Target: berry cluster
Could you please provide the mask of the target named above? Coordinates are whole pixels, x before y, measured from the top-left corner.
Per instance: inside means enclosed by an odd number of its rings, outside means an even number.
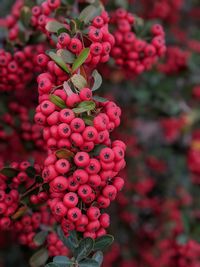
[[[188,167],[191,173],[191,178],[193,183],[198,184],[200,183],[200,167],[199,163],[200,159],[200,133],[199,129],[196,129],[193,133],[192,138],[189,149],[187,157],[187,161]]]
[[[52,212],[57,221],[61,224],[63,231],[67,235],[70,230],[74,229],[83,233],[84,237],[88,236],[95,238],[105,234],[106,232],[105,228],[109,227],[109,215],[106,213],[102,213],[101,209],[107,208],[112,200],[114,200],[118,192],[122,189],[124,182],[122,178],[117,176],[120,171],[125,165],[124,154],[126,146],[123,142],[117,140],[112,142],[110,134],[120,123],[121,110],[114,102],[108,101],[101,102],[93,100],[92,90],[88,87],[76,88],[70,82],[70,75],[65,73],[57,64],[51,61],[46,55],[42,54],[38,56],[38,64],[43,67],[46,71],[38,76],[39,105],[36,109],[35,122],[44,127],[43,132],[43,136],[48,148],[48,156],[44,162],[45,167],[42,174],[44,181],[49,183],[50,187],[50,198],[48,202]],[[78,38],[70,38],[67,33],[62,33],[58,38],[57,49],[67,48],[74,54],[80,53],[82,49],[82,44]],[[95,40],[98,41],[102,40],[102,36],[111,36],[104,25],[108,20],[103,19],[103,15],[107,18],[103,12],[100,17],[95,18],[92,22],[89,35],[96,32],[101,35],[101,39]],[[98,57],[94,64],[96,64],[102,61],[100,55],[94,55],[92,60]],[[84,64],[83,68],[92,63],[87,59]],[[68,89],[63,85],[63,81],[68,81]],[[87,111],[87,105],[93,106]],[[93,52],[91,44],[90,49],[91,55]],[[79,108],[84,105],[86,110]],[[103,35],[102,29],[106,29]],[[92,32],[96,26],[95,32]]]
[[[7,91],[20,90],[24,89],[29,82],[31,82],[36,73],[40,71],[40,67],[36,65],[35,56],[39,53],[40,53],[44,51],[44,46],[39,44],[40,45],[29,45],[25,47],[22,49],[16,50],[13,54],[3,49],[4,48],[0,49],[0,91]]]
[[[42,130],[41,126],[38,125],[31,121],[30,114],[29,116],[30,110],[30,106],[29,109],[25,106],[23,106],[18,103],[13,101],[8,104],[8,109],[5,113],[0,116],[0,120],[2,127],[0,131],[0,139],[4,140],[20,138],[22,142],[28,142],[34,144],[36,148],[44,149],[44,142],[42,139]],[[5,124],[6,128],[4,130],[4,126]]]
[[[176,74],[183,70],[184,70],[187,68],[189,59],[190,57],[190,52],[182,50],[178,47],[174,46],[169,46],[167,49],[166,56],[164,62],[158,65],[158,67],[159,71],[168,74]]]
[[[17,238],[20,244],[28,247],[34,249],[38,247],[39,245],[36,238],[38,232],[41,228],[42,225],[44,225],[50,229],[53,225],[55,223],[55,219],[51,216],[51,214],[45,205],[40,207],[39,211],[29,214],[28,212],[20,219],[15,222],[13,226],[17,235]],[[52,231],[51,231],[47,233],[46,241],[46,245],[50,256],[63,255],[69,255],[69,253],[68,249],[64,246],[63,242],[59,239],[56,233]]]
[[[59,238],[57,234],[54,232],[52,232],[48,234],[47,239],[47,246],[50,258],[51,257],[62,255],[69,255],[70,253],[66,246],[63,243]]]
[[[113,13],[112,17],[111,22],[116,28],[114,32],[115,41],[115,45],[110,53],[115,60],[116,65],[121,67],[126,72],[133,74],[139,74],[147,70],[151,69],[153,65],[158,59],[160,57],[164,55],[166,50],[165,41],[165,34],[162,27],[158,24],[152,25],[150,34],[152,35],[150,43],[137,37],[133,29],[134,25],[135,19],[132,14],[123,9],[120,8]]]
[[[77,55],[82,51],[83,47],[90,47],[90,52],[87,59],[86,63],[91,66],[95,67],[97,64],[106,62],[109,60],[109,56],[111,49],[115,43],[114,38],[109,32],[108,27],[109,17],[107,12],[103,11],[99,16],[96,16],[86,28],[88,31],[88,35],[73,36],[72,38],[69,34],[64,32],[59,35],[58,39],[57,48],[59,49],[63,48],[67,49],[73,53]]]
[[[53,213],[58,221],[60,221],[64,231],[67,235],[68,230],[74,228],[78,231],[84,232],[84,236],[92,236],[93,238],[105,234],[104,228],[109,227],[109,216],[104,214],[101,215],[100,208],[106,208],[110,205],[110,201],[114,200],[118,191],[123,187],[123,178],[116,177],[118,173],[125,165],[124,157],[125,145],[120,141],[111,142],[110,137],[110,133],[120,122],[120,110],[115,103],[108,101],[104,104],[96,102],[96,111],[92,113],[93,119],[92,126],[87,126],[81,116],[74,113],[72,107],[76,104],[82,102],[86,99],[91,99],[92,93],[89,88],[83,88],[79,93],[68,96],[62,91],[65,98],[61,98],[68,106],[68,108],[60,109],[49,100],[43,100],[37,109],[35,117],[36,121],[45,126],[44,131],[44,138],[47,143],[50,154],[44,162],[45,166],[43,173],[43,177],[45,181],[50,183],[50,199],[49,204]],[[70,157],[65,158],[65,150],[63,150],[64,155],[57,154],[58,149],[66,149]],[[93,152],[99,145],[101,149],[97,156],[93,156]],[[96,202],[97,208],[91,205]],[[80,206],[84,206],[83,211]]]
[[[178,21],[180,16],[180,11],[184,3],[184,1],[182,0],[177,0],[173,1],[169,0],[161,0],[157,1],[149,0],[142,0],[143,10],[143,11],[142,15],[149,19],[157,19],[157,18],[161,19],[166,22],[170,23],[174,23]]]
[[[19,31],[20,29],[18,23],[20,16],[21,10],[24,4],[24,0],[16,0],[13,5],[11,9],[10,14],[8,15],[4,18],[0,18],[0,26],[6,27],[9,31],[8,32],[8,39],[12,41],[17,39],[18,37]]]
[[[11,226],[11,222],[12,222],[11,218],[19,208],[20,204],[19,199],[20,201],[19,188],[20,186],[24,186],[25,190],[31,186],[34,182],[34,180],[30,177],[29,176],[27,172],[27,168],[30,167],[30,163],[26,161],[24,161],[19,164],[14,162],[9,167],[14,168],[14,173],[13,174],[13,168],[11,173],[10,173],[9,169],[7,170],[6,168],[6,172],[4,176],[4,174],[0,174],[0,229],[2,230],[9,229]],[[37,172],[40,172],[40,166],[37,164],[35,164],[34,167]]]
[[[61,5],[61,0],[45,0],[47,1],[43,1],[40,5],[36,5],[32,7],[31,13],[32,13],[31,21],[31,25],[42,32],[46,33],[46,29],[45,28],[46,24],[49,20],[51,21],[55,19],[51,18],[51,14]]]

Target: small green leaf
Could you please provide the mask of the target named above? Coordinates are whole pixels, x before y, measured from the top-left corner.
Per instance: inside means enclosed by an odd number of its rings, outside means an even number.
[[[99,267],[101,266],[97,263],[99,262],[97,262],[93,259],[87,259],[79,263],[79,267]]]
[[[74,74],[71,78],[71,80],[75,87],[79,89],[80,90],[85,87],[87,86],[87,82],[86,80],[82,75],[78,74]]]
[[[94,245],[94,241],[93,239],[88,237],[89,238],[85,238],[80,241],[79,246],[75,249],[74,254],[75,257],[78,262],[85,258],[90,254],[93,249]]]
[[[94,5],[90,5],[88,6],[82,10],[78,18],[80,19],[78,20],[83,20],[86,24],[90,22],[92,20],[97,16],[99,16],[103,10],[101,6],[101,5],[96,6]]]
[[[56,156],[60,159],[68,159],[73,157],[74,155],[75,154],[71,151],[67,149],[60,149],[55,152]]]
[[[73,108],[74,113],[81,113],[94,110],[96,105],[95,106],[95,102],[91,101],[84,101],[80,103],[79,103],[76,108]]]
[[[185,233],[189,234],[190,232],[190,220],[189,216],[186,212],[182,212],[182,220],[185,232]]]
[[[178,244],[186,244],[188,241],[188,236],[184,234],[179,235],[176,239],[176,240]]]
[[[105,249],[113,243],[114,239],[115,238],[111,235],[105,235],[101,237],[100,237],[95,240],[94,249],[94,251],[99,250],[103,250]]]
[[[65,63],[73,63],[75,59],[75,55],[73,54],[69,51],[65,49],[60,49],[57,51],[57,55],[61,57]]]
[[[29,261],[30,266],[33,267],[40,267],[45,265],[46,261],[47,261],[49,256],[48,254],[48,250],[46,248],[42,248],[34,254],[32,256]]]
[[[20,20],[25,27],[28,27],[30,23],[32,14],[31,11],[31,10],[28,6],[24,6],[21,10],[20,15]]]
[[[13,214],[11,218],[14,220],[16,220],[20,218],[27,212],[28,208],[27,206],[22,206],[24,207],[21,207]]]
[[[49,97],[50,101],[56,105],[57,106],[61,108],[62,109],[66,108],[66,104],[65,103],[59,96],[51,94]]]
[[[53,259],[53,263],[57,264],[59,267],[64,267],[71,266],[72,262],[68,257],[64,256],[55,256]]]
[[[101,150],[106,147],[106,145],[100,144],[98,145],[96,145],[93,150],[92,150],[90,154],[92,154],[90,155],[94,157],[95,156],[99,156]]]
[[[34,167],[30,166],[25,170],[27,171],[25,171],[30,178],[34,178],[36,173],[36,171]]]
[[[40,231],[40,232],[36,234],[33,240],[33,241],[37,246],[41,246],[46,240],[48,233],[47,231]]]
[[[73,94],[73,92],[68,82],[69,81],[65,81],[63,84],[64,91],[65,91],[68,96],[71,96],[69,95]]]
[[[0,173],[10,178],[12,178],[16,176],[19,172],[18,170],[13,168],[8,167],[4,167],[6,168],[1,169]]]
[[[70,34],[70,31],[67,29],[63,27],[61,28],[57,31],[57,33],[58,37],[61,33],[65,32],[69,34]]]
[[[69,74],[71,73],[69,68],[67,66],[63,59],[55,53],[51,51],[46,53],[48,54],[47,55],[59,66],[66,72]]]
[[[66,237],[65,236],[63,231],[61,227],[59,225],[57,228],[57,233],[60,239],[64,244],[67,247],[73,252],[75,252],[73,251],[77,248],[78,244],[78,240],[77,243],[74,241],[74,238],[70,238],[70,236]],[[73,235],[75,235],[74,232]],[[72,230],[71,233],[73,232]]]
[[[103,262],[103,255],[102,251],[98,251],[92,256],[92,260],[93,259],[97,262],[99,267],[100,267]]]
[[[93,80],[94,78],[94,83],[91,89],[93,91],[94,91],[100,88],[100,87],[102,83],[102,77],[97,70],[94,70],[92,74]]]
[[[60,30],[59,29],[65,28],[65,25],[57,21],[50,21],[46,24],[45,28],[48,32],[55,33],[56,33]]]
[[[93,96],[93,100],[97,101],[98,102],[104,103],[108,101],[107,99],[99,96]]]
[[[81,52],[77,58],[74,62],[72,66],[72,71],[75,72],[86,60],[87,59],[90,52],[90,49],[88,48],[84,48]]]
[[[93,125],[93,118],[94,120],[93,116],[87,115],[85,116],[82,117],[82,118],[84,121],[86,125],[94,126]]]
[[[35,178],[35,182],[38,183],[43,183],[43,178],[41,176],[37,175]]]

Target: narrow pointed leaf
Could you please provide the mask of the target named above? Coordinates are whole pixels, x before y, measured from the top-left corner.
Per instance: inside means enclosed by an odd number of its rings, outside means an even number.
[[[19,172],[19,171],[13,168],[8,167],[4,167],[6,168],[1,169],[0,173],[10,178],[12,178],[16,176]]]
[[[75,55],[68,50],[64,49],[60,49],[57,51],[57,55],[61,57],[65,63],[73,63],[75,59]]]
[[[66,80],[63,84],[63,87],[67,95],[70,96],[72,93],[73,95],[73,92],[68,82]]]
[[[66,72],[69,74],[70,74],[70,70],[62,58],[55,53],[51,51],[47,53],[50,58],[59,66]]]
[[[84,48],[77,58],[74,62],[72,67],[72,71],[75,72],[86,60],[87,59],[90,52],[90,49],[88,48]]]
[[[95,102],[93,101],[84,101],[79,104],[78,105],[75,109],[74,107],[73,110],[75,113],[81,113],[94,110],[95,108]]]
[[[95,101],[104,103],[108,101],[107,99],[99,96],[93,96],[94,97],[92,97],[94,101],[95,99]]]
[[[21,207],[13,214],[11,218],[14,220],[16,220],[23,216],[26,212],[27,212],[28,208],[27,206],[22,206],[24,207]]]
[[[61,149],[59,150],[58,150],[55,152],[56,156],[60,159],[68,159],[74,156],[74,153],[67,149]]]
[[[55,95],[51,94],[49,97],[50,101],[56,105],[57,106],[61,108],[62,109],[66,108],[66,105],[64,101],[59,97]]]
[[[94,78],[94,83],[91,89],[93,91],[94,91],[100,88],[100,87],[102,83],[102,77],[97,70],[94,70],[92,74],[93,80]]]

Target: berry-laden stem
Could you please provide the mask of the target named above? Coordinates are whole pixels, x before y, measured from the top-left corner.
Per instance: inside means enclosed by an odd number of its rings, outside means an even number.
[[[40,187],[44,185],[46,183],[44,182],[40,184],[36,183],[35,186],[32,187],[32,186],[25,192],[24,193],[20,195],[20,200],[22,200],[24,198],[30,193]]]

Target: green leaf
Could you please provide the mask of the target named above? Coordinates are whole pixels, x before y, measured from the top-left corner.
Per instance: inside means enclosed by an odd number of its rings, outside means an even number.
[[[185,232],[185,233],[189,234],[190,232],[190,220],[189,215],[185,212],[183,212],[182,215],[182,220]]]
[[[72,71],[75,72],[86,60],[87,59],[90,52],[90,49],[88,48],[84,48],[81,52],[77,58],[74,62],[72,66]]]
[[[32,256],[29,261],[30,266],[33,267],[37,267],[44,266],[46,262],[47,261],[49,256],[48,254],[48,250],[46,248],[42,248],[34,254]]]
[[[31,11],[31,9],[29,7],[25,6],[21,9],[20,16],[20,20],[25,27],[28,27],[30,23],[32,14]]]
[[[188,236],[184,234],[179,235],[176,239],[176,240],[178,244],[186,244],[188,241]]]
[[[69,95],[73,94],[73,92],[68,82],[69,81],[65,81],[63,84],[64,91],[65,91],[68,96],[71,96]]]
[[[75,87],[79,89],[80,90],[85,87],[87,86],[87,82],[86,80],[82,75],[78,74],[74,74],[71,78],[71,80]]]
[[[69,51],[64,49],[60,49],[57,51],[57,55],[61,57],[65,63],[73,63],[75,59],[75,55]]]
[[[36,174],[36,171],[34,167],[30,166],[25,170],[27,171],[25,171],[30,178],[34,178]]]
[[[46,53],[48,54],[47,55],[59,66],[66,72],[69,74],[71,73],[69,68],[67,66],[63,59],[55,53],[51,51]]]
[[[59,96],[51,94],[49,97],[50,101],[56,105],[57,106],[61,108],[62,109],[66,108],[66,104],[65,103]]]
[[[46,240],[48,233],[47,231],[40,231],[40,232],[36,234],[33,240],[33,241],[37,246],[41,246]]]
[[[98,267],[101,266],[97,263],[99,262],[97,262],[93,259],[87,259],[79,263],[79,267]]]
[[[59,225],[57,228],[57,233],[60,239],[64,244],[67,248],[68,247],[73,253],[74,251],[78,246],[78,242],[77,237],[75,238],[76,233],[73,232],[75,231],[71,231],[69,236],[66,238],[62,229]],[[73,236],[73,237],[71,236],[72,234]]]
[[[95,240],[94,249],[94,251],[99,250],[103,250],[105,249],[113,243],[114,239],[115,238],[111,235],[105,235],[101,237],[100,237]]]
[[[94,148],[90,153],[90,155],[94,157],[95,156],[99,156],[101,150],[107,146],[103,144],[99,144],[100,145],[96,145]]]
[[[90,254],[93,249],[94,245],[94,241],[93,239],[88,237],[89,238],[85,238],[80,241],[78,248],[75,249],[74,254],[75,257],[78,262],[85,258]]]
[[[71,266],[72,262],[68,257],[64,256],[55,256],[53,259],[53,263],[55,263],[60,267],[66,267]]]
[[[20,218],[27,212],[28,208],[27,206],[23,206],[21,207],[13,214],[11,218],[14,220],[16,220]]]
[[[86,24],[88,23],[95,18],[95,17],[100,15],[103,10],[101,5],[96,6],[94,5],[90,5],[88,6],[82,10],[78,18],[80,19],[78,20],[83,20]]]
[[[37,175],[35,178],[35,182],[39,183],[43,183],[44,180],[43,179],[41,176]]]
[[[78,107],[71,109],[75,112],[73,113],[81,113],[94,110],[96,105],[95,106],[95,102],[93,101],[84,101],[80,103],[76,106]]]
[[[92,74],[93,80],[94,78],[94,83],[91,89],[93,91],[94,91],[100,88],[100,87],[102,83],[102,77],[97,70],[94,70]]]
[[[58,37],[61,33],[65,32],[69,34],[70,34],[70,31],[67,29],[63,27],[61,28],[57,31],[57,33]]]
[[[55,33],[56,33],[60,30],[58,29],[65,28],[65,25],[57,21],[50,21],[46,24],[45,28],[48,32]]]
[[[104,103],[108,101],[107,99],[99,96],[93,96],[93,100],[97,101],[98,102]]]
[[[93,118],[94,120],[93,116],[87,115],[88,116],[83,116],[82,118],[84,121],[86,125],[94,126],[93,125]]]
[[[19,172],[18,170],[13,168],[8,167],[4,167],[6,168],[1,169],[0,173],[10,178],[12,178],[16,176]]]
[[[93,259],[97,262],[99,267],[100,267],[103,262],[103,255],[102,251],[98,251],[92,256],[92,260]]]
[[[61,267],[55,263],[51,262],[51,263],[46,264],[45,267]],[[66,267],[67,267],[67,266],[66,265]]]
[[[60,159],[68,159],[73,157],[74,155],[75,154],[71,151],[67,149],[60,149],[55,152],[56,156]]]

